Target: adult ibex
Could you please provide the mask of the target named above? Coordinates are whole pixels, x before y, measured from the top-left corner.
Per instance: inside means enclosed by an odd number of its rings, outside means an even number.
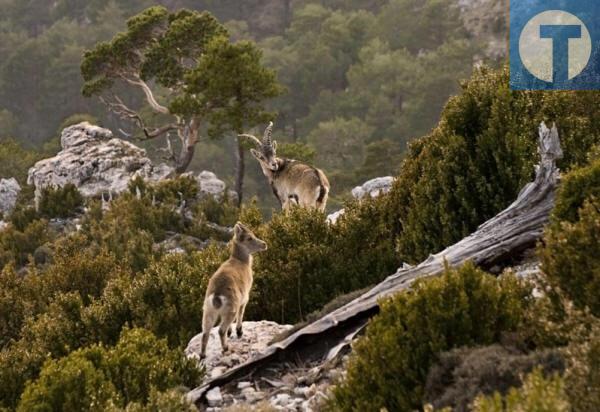
[[[307,208],[315,208],[321,211],[325,210],[330,188],[329,181],[323,172],[319,169],[298,161],[284,158],[276,157],[277,142],[272,140],[272,133],[273,123],[271,122],[265,131],[262,143],[257,137],[247,134],[239,135],[250,139],[256,146],[257,150],[251,149],[252,155],[258,160],[264,174],[267,178],[275,195],[285,211],[292,205],[297,205]]]

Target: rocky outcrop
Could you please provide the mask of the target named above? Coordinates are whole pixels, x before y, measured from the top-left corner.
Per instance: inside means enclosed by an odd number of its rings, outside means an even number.
[[[227,190],[226,183],[217,177],[215,173],[208,171],[202,171],[196,177],[192,172],[188,172],[188,175],[194,177],[198,181],[198,185],[201,197],[212,196],[220,200],[226,192],[230,199],[235,200],[237,199],[237,193],[231,190]]]
[[[370,180],[366,182],[361,186],[358,186],[353,189],[352,192],[353,197],[357,199],[361,199],[366,196],[375,197],[389,192],[395,180],[392,176],[385,177],[381,177]]]
[[[37,197],[43,188],[50,186],[61,187],[70,183],[74,184],[84,196],[92,197],[101,195],[105,193],[120,193],[127,189],[129,181],[139,176],[150,182],[157,181],[174,175],[174,169],[165,164],[155,165],[147,156],[145,150],[121,139],[114,138],[111,131],[85,122],[65,129],[62,134],[61,141],[62,150],[54,157],[39,161],[29,170],[28,183],[35,185]]]
[[[212,329],[209,339],[205,359],[202,363],[206,368],[207,375],[211,377],[218,376],[228,369],[249,360],[255,355],[259,354],[269,343],[276,336],[290,329],[291,325],[280,325],[274,322],[266,321],[258,322],[243,322],[243,335],[240,339],[233,337],[229,341],[230,350],[228,354],[223,355],[217,328]],[[197,334],[189,343],[185,352],[188,357],[199,359],[200,347],[202,334]]]
[[[344,374],[344,365],[347,360],[347,354],[331,363],[304,365],[296,369],[275,371],[271,378],[264,378],[261,383],[242,380],[231,386],[213,388],[206,394],[207,412],[227,412],[232,405],[246,405],[250,409],[259,408],[292,411],[317,411],[325,399],[332,384]],[[234,337],[229,340],[230,352],[222,354],[217,328],[213,329],[210,336],[205,360],[200,361],[206,369],[207,379],[219,376],[238,365],[254,358],[259,355],[277,335],[289,331],[291,326],[268,321],[243,322],[244,334],[240,339]],[[199,359],[201,333],[191,340],[186,350],[186,355],[191,358]]]
[[[15,178],[8,179],[0,179],[0,214],[6,215],[11,213],[15,206],[19,195],[21,191],[21,187]]]
[[[382,194],[388,193],[391,189],[395,179],[394,177],[389,176],[385,177],[381,177],[370,180],[361,185],[356,187],[352,190],[352,194],[355,199],[361,199],[367,196],[374,198]],[[327,216],[328,223],[335,224],[341,215],[342,216],[345,212],[344,208]]]

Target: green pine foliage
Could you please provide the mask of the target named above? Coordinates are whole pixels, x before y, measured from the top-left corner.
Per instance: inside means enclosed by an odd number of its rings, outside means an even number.
[[[41,216],[48,219],[57,218],[67,218],[72,216],[79,211],[78,209],[83,206],[84,202],[83,196],[80,193],[74,184],[69,183],[62,187],[47,187],[42,189],[38,205],[38,211]]]
[[[561,183],[557,195],[556,203],[553,212],[553,219],[556,221],[565,221],[575,223],[579,218],[579,211],[583,206],[585,201],[593,197],[600,200],[600,159],[592,161],[589,165],[573,170],[561,179]]]
[[[419,282],[411,292],[401,293],[391,299],[381,302],[381,311],[368,326],[366,335],[357,342],[349,365],[347,378],[334,391],[332,407],[337,410],[413,410],[421,406],[427,372],[439,353],[460,346],[484,345],[498,342],[505,333],[517,331],[521,327],[530,301],[530,288],[509,275],[498,280],[477,269],[470,263],[458,269],[448,269],[441,277]]]

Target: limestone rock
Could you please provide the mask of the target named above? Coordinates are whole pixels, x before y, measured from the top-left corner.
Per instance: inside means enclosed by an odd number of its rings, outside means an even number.
[[[17,201],[18,196],[21,192],[21,188],[19,184],[15,178],[11,178],[7,179],[0,179],[0,213],[7,215],[11,213],[15,206]]]
[[[352,195],[357,199],[361,199],[368,195],[372,197],[376,197],[382,194],[388,193],[390,191],[395,179],[390,176],[385,177],[381,177],[370,180],[366,182],[361,186],[355,187],[352,191]]]
[[[114,137],[110,131],[85,122],[66,128],[63,132],[61,138],[62,150],[54,157],[39,161],[29,170],[28,183],[34,185],[36,189],[36,199],[40,195],[42,188],[50,186],[61,187],[70,183],[74,184],[84,196],[90,197],[99,196],[104,193],[120,193],[127,189],[129,181],[139,176],[150,182],[160,180],[174,175],[174,169],[166,164],[154,165],[146,155],[146,151],[129,142]]]
[[[217,407],[221,405],[223,401],[222,395],[219,387],[216,387],[207,393],[206,398],[209,405],[209,406],[213,407]]]
[[[257,322],[243,322],[243,335],[241,338],[233,337],[229,337],[229,352],[224,354],[222,352],[220,341],[218,334],[218,327],[213,328],[210,335],[206,353],[206,357],[202,362],[206,368],[208,376],[212,376],[212,371],[217,370],[219,375],[225,371],[249,360],[258,354],[267,347],[270,341],[279,334],[291,328],[291,325],[280,325],[274,322],[266,321],[261,321]],[[199,359],[202,334],[201,332],[190,341],[185,352],[188,357]]]
[[[353,197],[360,200],[361,199],[368,195],[373,198],[389,192],[396,178],[389,176],[387,177],[381,177],[370,180],[364,183],[363,185],[355,187],[352,191]],[[342,216],[346,211],[342,209],[328,215],[327,220],[330,224],[335,224],[341,215]]]

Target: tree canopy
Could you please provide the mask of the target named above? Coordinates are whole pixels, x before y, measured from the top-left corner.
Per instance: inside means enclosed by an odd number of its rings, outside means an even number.
[[[119,33],[111,41],[98,43],[95,48],[85,53],[81,68],[84,81],[83,92],[84,96],[98,96],[111,110],[122,118],[133,121],[144,133],[143,138],[150,139],[176,133],[180,142],[180,154],[176,157],[168,141],[170,158],[176,162],[178,172],[184,172],[191,162],[202,126],[208,128],[209,135],[216,137],[228,130],[240,132],[244,126],[253,126],[271,116],[264,108],[263,101],[280,93],[274,72],[261,66],[261,51],[250,41],[234,43],[229,42],[227,29],[209,12],[190,11],[185,9],[171,13],[163,6],[154,6],[127,20],[127,31]],[[118,95],[124,86],[134,87],[143,93],[145,106],[155,114],[153,118],[142,111],[143,107],[133,108]]]

